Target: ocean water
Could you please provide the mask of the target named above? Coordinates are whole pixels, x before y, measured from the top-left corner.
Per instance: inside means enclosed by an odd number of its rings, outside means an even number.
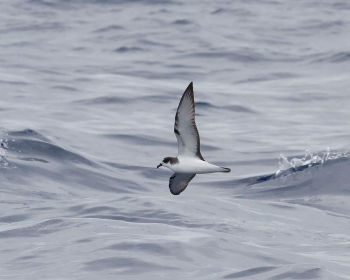
[[[350,91],[350,5],[348,1],[266,1],[90,0],[4,0],[0,5],[0,279],[346,279],[350,279]],[[155,168],[164,156],[176,156],[177,148],[173,127],[175,111],[182,93],[190,81],[194,82],[197,125],[201,136],[202,154],[209,161],[232,169],[231,173],[198,175],[180,196],[172,196],[167,187],[171,171]]]

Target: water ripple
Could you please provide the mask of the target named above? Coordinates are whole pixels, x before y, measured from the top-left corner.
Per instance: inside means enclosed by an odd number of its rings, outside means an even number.
[[[103,258],[91,261],[86,263],[86,269],[96,271],[108,269],[123,269],[123,273],[126,274],[133,273],[131,274],[137,273],[158,270],[175,270],[176,267],[169,266],[165,266],[150,262],[143,261],[136,258],[124,257],[110,257],[106,258]]]

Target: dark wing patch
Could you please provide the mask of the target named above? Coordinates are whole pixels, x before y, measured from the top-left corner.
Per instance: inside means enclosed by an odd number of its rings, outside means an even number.
[[[195,108],[193,88],[193,83],[191,82],[185,91],[179,103],[175,117],[175,121],[174,132],[176,136],[178,144],[178,155],[186,155],[195,156],[203,160],[204,159],[200,151],[200,139],[197,127],[195,121]]]
[[[183,191],[185,190],[190,181],[194,178],[196,174],[189,174],[175,173],[170,177],[169,182],[169,186],[170,192],[174,195],[178,195]]]

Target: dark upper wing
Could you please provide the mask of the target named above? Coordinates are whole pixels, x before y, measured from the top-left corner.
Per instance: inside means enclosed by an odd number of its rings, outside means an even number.
[[[193,83],[191,82],[185,91],[182,97],[178,106],[175,118],[175,122],[174,131],[177,138],[178,146],[178,155],[195,156],[203,160],[204,160],[200,152],[200,139],[197,127],[195,123],[195,107],[193,91]]]
[[[189,174],[175,173],[170,177],[169,181],[169,185],[170,191],[173,195],[178,195],[183,191],[184,191],[190,181],[194,178],[196,174]]]

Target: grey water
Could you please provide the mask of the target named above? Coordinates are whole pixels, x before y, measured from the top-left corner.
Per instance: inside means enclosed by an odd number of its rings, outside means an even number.
[[[350,5],[348,1],[261,1],[99,0],[5,0],[0,4],[0,279],[156,279],[350,279],[350,158],[349,154],[350,128]],[[196,121],[201,136],[202,154],[209,161],[232,169],[231,173],[198,175],[180,196],[172,196],[167,186],[171,171],[154,168],[166,156],[176,156],[177,148],[173,127],[175,111],[182,93],[193,80],[196,105]]]

